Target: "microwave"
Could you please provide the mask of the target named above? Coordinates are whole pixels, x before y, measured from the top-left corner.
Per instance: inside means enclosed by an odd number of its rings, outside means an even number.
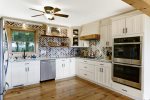
[[[141,65],[142,59],[142,37],[138,36],[137,37],[133,37],[119,38],[114,38],[113,51],[113,62],[117,63],[121,63],[135,65]]]

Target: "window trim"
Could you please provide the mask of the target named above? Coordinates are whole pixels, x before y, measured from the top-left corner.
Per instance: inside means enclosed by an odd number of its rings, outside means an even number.
[[[30,32],[34,32],[35,36],[34,34],[34,41],[35,47],[34,48],[34,52],[26,52],[27,54],[38,53],[38,31],[33,29],[27,29],[19,28],[11,27],[13,28],[8,28],[6,29],[8,34],[8,42],[9,52],[15,54],[19,54],[24,52],[12,52],[12,32],[13,30],[20,31]]]

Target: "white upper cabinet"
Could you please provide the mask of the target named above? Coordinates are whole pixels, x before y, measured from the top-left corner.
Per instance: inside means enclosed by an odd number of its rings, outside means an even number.
[[[81,40],[80,41],[81,31],[81,27],[70,27],[68,30],[68,34],[69,32],[68,36],[70,40],[70,47],[89,47],[89,41]]]
[[[94,21],[96,22],[89,23],[82,26],[81,35],[82,36],[94,34],[99,34],[100,32],[100,27],[99,29],[100,23],[99,21]]]
[[[142,22],[143,18],[142,19],[143,15],[137,15],[135,16],[134,16],[126,18],[126,28],[127,34],[138,34],[143,33],[143,23],[142,25],[143,20]]]
[[[112,22],[112,35],[115,36],[119,36],[124,35],[125,31],[125,19],[118,19],[120,20],[116,20]]]
[[[129,36],[134,35],[132,36],[136,35],[134,36],[140,35],[144,32],[143,25],[144,27],[144,22],[143,18],[144,20],[144,15],[142,14],[127,15],[125,15],[127,14],[123,15],[119,18],[119,16],[115,18],[113,18],[112,23],[112,33],[113,37],[120,36]]]
[[[102,48],[103,47],[111,47],[112,45],[112,31],[110,19],[106,19],[108,20],[103,20],[101,21],[100,30],[100,36],[101,38],[100,39]]]

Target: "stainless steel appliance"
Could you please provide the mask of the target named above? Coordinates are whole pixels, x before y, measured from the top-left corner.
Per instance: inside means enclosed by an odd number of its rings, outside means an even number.
[[[134,88],[141,89],[141,72],[142,55],[142,37],[138,36],[136,37],[132,37],[120,38],[116,38],[114,39],[113,52],[113,67],[112,74],[113,72],[112,79],[113,81],[119,83],[129,86]]]
[[[141,65],[142,45],[142,37],[138,36],[139,37],[135,37],[119,38],[115,38],[114,40],[113,55],[113,62],[121,63],[132,64],[137,65]]]
[[[41,67],[40,76],[40,81],[45,81],[53,79],[55,79],[56,75],[56,60],[54,59],[50,59],[48,60],[41,60],[40,63],[40,69]]]
[[[3,96],[6,90],[7,85],[8,85],[5,80],[6,74],[7,76],[8,61],[8,45],[7,38],[7,34],[3,26],[3,19],[0,19],[0,100],[3,100]]]
[[[113,66],[113,75],[112,79],[115,83],[116,82],[129,86],[134,88],[141,89],[141,67],[133,65],[129,65],[123,64],[114,63]]]

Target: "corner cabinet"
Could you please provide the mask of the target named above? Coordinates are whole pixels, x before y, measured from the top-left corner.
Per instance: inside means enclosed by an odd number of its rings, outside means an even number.
[[[143,25],[144,27],[144,14],[139,14],[135,15],[131,15],[129,16],[123,15],[126,17],[120,17],[120,19],[118,15],[117,18],[113,18],[112,21],[112,33],[113,37],[120,36],[125,36],[138,35],[142,35],[144,32]]]
[[[89,47],[89,41],[86,41],[80,40],[81,32],[81,28],[79,27],[72,27],[68,29],[69,33],[68,36],[70,40],[70,47]]]
[[[12,62],[11,68],[12,66],[11,75],[11,81],[12,79],[11,83],[12,87],[17,87],[27,85],[35,84],[40,82],[40,61],[27,61],[23,62]]]

